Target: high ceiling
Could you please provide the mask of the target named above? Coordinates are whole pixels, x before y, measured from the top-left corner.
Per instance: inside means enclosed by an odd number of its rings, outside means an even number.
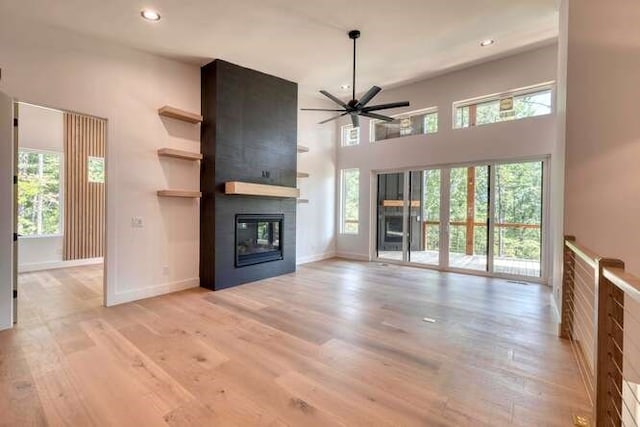
[[[340,95],[347,94],[340,86],[350,82],[352,45],[345,32],[353,28],[362,30],[358,54],[359,68],[357,90],[364,90],[373,84],[386,86],[417,79],[547,42],[555,38],[558,32],[558,18],[555,0],[288,0],[0,0],[0,16],[16,25],[17,31],[37,32],[43,23],[113,41],[153,53],[200,64],[219,58],[299,82],[304,92],[324,88]],[[157,8],[163,19],[154,23],[141,20],[140,11],[143,7]],[[496,45],[481,48],[479,44],[484,39],[496,39]]]

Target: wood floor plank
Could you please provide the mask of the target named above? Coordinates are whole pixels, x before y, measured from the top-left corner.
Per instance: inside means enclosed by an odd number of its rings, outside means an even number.
[[[110,356],[112,364],[117,364],[132,379],[139,382],[153,400],[156,407],[164,414],[195,398],[191,393],[180,385],[177,381],[158,366],[151,358],[141,351],[108,323],[100,319],[83,322],[82,326],[90,337],[96,344],[95,350]]]
[[[567,426],[573,414],[589,415],[590,406],[569,345],[557,337],[549,289],[538,284],[521,285],[502,280],[396,266],[334,259],[308,264],[290,274],[214,293],[200,288],[108,308],[101,307],[102,265],[20,274],[19,324],[12,330],[0,332],[0,425],[293,426],[427,425],[432,426]]]

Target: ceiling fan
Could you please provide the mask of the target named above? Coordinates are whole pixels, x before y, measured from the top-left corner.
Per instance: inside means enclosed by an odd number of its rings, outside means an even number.
[[[366,105],[382,90],[379,86],[374,86],[365,93],[359,100],[355,98],[356,86],[356,41],[361,35],[360,30],[353,30],[348,33],[349,38],[353,40],[353,68],[352,99],[346,103],[341,100],[337,97],[324,90],[320,90],[320,93],[327,97],[340,106],[342,109],[326,109],[302,108],[303,111],[317,111],[338,112],[342,113],[331,118],[319,122],[320,125],[340,118],[349,114],[354,127],[359,127],[359,117],[362,116],[387,122],[395,120],[391,117],[375,113],[373,112],[382,110],[410,106],[409,101],[389,103],[370,106]]]

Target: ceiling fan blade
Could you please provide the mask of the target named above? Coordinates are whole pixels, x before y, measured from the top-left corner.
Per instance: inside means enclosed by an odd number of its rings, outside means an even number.
[[[358,114],[354,112],[355,113],[350,113],[353,127],[356,128],[357,128],[360,126],[359,121],[359,116]]]
[[[365,112],[376,111],[386,109],[396,108],[403,107],[407,107],[411,104],[407,101],[403,101],[405,102],[398,102],[383,104],[376,105],[362,108],[362,111]]]
[[[363,107],[369,102],[382,90],[380,87],[374,86],[362,96],[358,103],[358,107]]]
[[[308,108],[302,108],[299,110],[304,111],[315,111],[334,112],[342,112],[345,110],[341,109],[326,109]]]
[[[319,122],[318,124],[324,124],[329,122],[340,118],[346,115],[347,114],[345,111],[345,113],[335,116],[325,120]]]
[[[381,120],[386,122],[390,122],[394,120],[392,117],[390,117],[378,114],[366,112],[361,112],[360,115],[366,117],[374,119]]]
[[[328,92],[324,90],[320,90],[320,93],[327,97],[333,101],[337,104],[341,106],[346,108],[346,103],[341,100]]]

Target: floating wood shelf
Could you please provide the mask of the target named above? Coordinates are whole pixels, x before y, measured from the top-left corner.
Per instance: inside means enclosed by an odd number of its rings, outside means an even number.
[[[184,121],[190,123],[196,124],[197,123],[202,123],[203,117],[199,114],[188,112],[171,106],[165,105],[158,110],[158,115]]]
[[[231,181],[225,183],[225,194],[230,195],[238,195],[257,196],[270,197],[291,198],[295,198],[299,197],[299,189],[290,187],[260,184],[245,182]]]
[[[161,197],[170,197],[191,198],[201,198],[202,193],[198,191],[184,190],[157,190],[157,195]]]
[[[309,148],[305,146],[299,145],[297,145],[297,151],[298,153],[302,153],[309,152]]]
[[[168,148],[162,148],[158,150],[158,156],[163,157],[169,157],[182,159],[189,160],[202,160],[203,156],[201,153],[191,152],[180,150]]]
[[[309,173],[301,172],[297,172],[297,178],[307,178],[311,175]]]
[[[383,200],[382,205],[384,207],[403,207],[404,205],[404,201],[402,200]],[[416,200],[412,200],[414,201],[411,201],[411,207],[420,207],[420,201]]]
[[[307,199],[299,199],[296,201],[300,204],[308,204],[309,202],[309,200]]]

